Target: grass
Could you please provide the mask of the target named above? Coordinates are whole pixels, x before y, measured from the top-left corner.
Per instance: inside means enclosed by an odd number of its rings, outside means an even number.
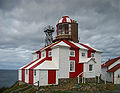
[[[19,91],[23,92],[24,91],[32,87],[33,86],[29,86],[26,84],[19,85],[17,82],[15,85],[3,92],[4,93],[10,93],[12,91],[16,91],[14,90],[21,89]],[[25,93],[29,93],[31,92],[27,92]],[[17,93],[19,92],[14,92]],[[25,88],[24,89],[24,87],[25,87]],[[23,88],[23,89],[22,90],[22,88]]]

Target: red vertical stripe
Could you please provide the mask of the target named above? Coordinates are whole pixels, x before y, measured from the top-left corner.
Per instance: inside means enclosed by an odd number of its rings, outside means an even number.
[[[41,57],[41,52],[39,52],[39,60]]]
[[[29,70],[29,84],[33,84],[33,70]]]
[[[25,69],[22,69],[22,81],[25,82]]]
[[[56,84],[56,70],[48,70],[48,84]]]
[[[83,63],[80,64],[79,61],[79,49],[76,49],[75,52],[75,57],[70,57],[70,60],[75,60],[75,72],[70,72],[70,76],[68,77],[73,78],[74,78],[78,76],[82,71],[83,73]]]

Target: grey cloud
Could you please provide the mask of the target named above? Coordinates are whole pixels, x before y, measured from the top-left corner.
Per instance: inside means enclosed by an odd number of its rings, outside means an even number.
[[[25,64],[30,62],[32,59],[32,52],[39,49],[44,46],[44,41],[45,35],[43,31],[44,27],[47,25],[51,25],[55,26],[60,18],[65,15],[66,15],[70,16],[72,20],[73,19],[77,20],[79,25],[79,32],[80,42],[88,43],[92,46],[103,51],[102,57],[102,61],[104,62],[109,59],[107,58],[112,58],[116,57],[120,55],[119,50],[120,52],[120,31],[119,29],[120,21],[119,17],[120,13],[120,1],[118,0],[73,0],[41,0],[0,0],[0,60],[0,68],[4,67],[5,68],[12,68],[16,69],[21,66]],[[12,65],[8,65],[12,63],[14,63]],[[54,33],[55,37],[56,33]]]

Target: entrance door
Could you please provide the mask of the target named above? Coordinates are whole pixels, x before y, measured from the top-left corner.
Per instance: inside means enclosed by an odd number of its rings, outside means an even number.
[[[56,70],[48,70],[48,84],[56,84]]]

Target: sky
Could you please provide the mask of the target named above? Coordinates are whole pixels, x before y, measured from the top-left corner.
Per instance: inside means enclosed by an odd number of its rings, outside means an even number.
[[[76,20],[78,22],[79,30],[79,41],[83,43],[88,44],[93,47],[102,51],[103,51],[102,56],[102,62],[104,62],[110,59],[120,56],[120,0],[0,0],[0,69],[17,69],[22,66],[32,61],[32,52],[33,52],[45,46],[45,39],[44,28],[48,25],[50,25],[56,27],[57,22],[63,17],[61,16],[68,16],[72,19]],[[54,31],[54,38],[56,34]]]

